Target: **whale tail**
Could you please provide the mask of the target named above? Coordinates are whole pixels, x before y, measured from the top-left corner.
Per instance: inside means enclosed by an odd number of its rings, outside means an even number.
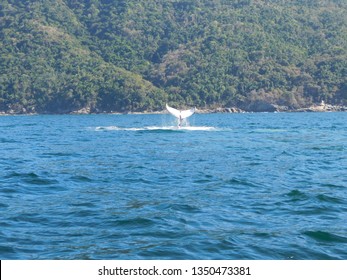
[[[189,117],[195,113],[195,108],[192,108],[188,110],[178,110],[167,105],[166,103],[166,108],[169,112],[170,113],[174,116],[179,119],[179,124],[178,126],[180,127],[182,123],[183,119],[185,119]]]

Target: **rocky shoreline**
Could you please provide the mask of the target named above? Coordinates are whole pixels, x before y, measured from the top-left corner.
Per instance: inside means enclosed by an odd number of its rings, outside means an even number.
[[[201,109],[197,108],[195,112],[199,114],[218,113],[255,113],[260,112],[267,113],[290,112],[347,112],[347,106],[326,104],[324,103],[312,105],[308,107],[300,108],[291,108],[286,106],[282,106],[274,104],[262,103],[257,104],[252,104],[246,108],[241,109],[237,107],[219,107],[215,108]],[[0,116],[13,115],[27,115],[50,114],[69,114],[76,115],[99,114],[164,114],[168,112],[166,110],[158,111],[152,111],[134,112],[130,111],[124,112],[95,112],[88,108],[82,108],[82,109],[70,112],[42,112],[38,113],[34,112],[30,113],[26,112],[16,112],[12,110],[6,111],[0,111]]]
[[[237,107],[223,108],[207,109],[197,110],[197,113],[246,113],[265,112],[269,113],[288,112],[347,112],[347,106],[339,105],[324,104],[320,104],[312,105],[308,107],[298,108],[292,108],[285,106],[281,106],[273,104],[267,104],[265,109],[264,105],[258,106],[260,107],[254,106],[249,109],[245,110]]]

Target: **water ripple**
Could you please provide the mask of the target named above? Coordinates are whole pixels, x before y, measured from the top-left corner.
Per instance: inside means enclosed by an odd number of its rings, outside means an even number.
[[[318,114],[219,114],[197,115],[193,126],[180,130],[157,115],[34,116],[7,117],[2,120],[0,171],[0,259],[346,259],[347,227],[346,217],[347,207],[347,183],[346,176],[347,158],[344,152],[347,145],[347,115],[342,113]]]

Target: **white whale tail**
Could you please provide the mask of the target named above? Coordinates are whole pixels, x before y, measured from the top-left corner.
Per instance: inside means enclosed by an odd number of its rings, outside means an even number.
[[[169,112],[170,113],[174,116],[179,119],[179,123],[178,126],[180,127],[182,123],[182,120],[187,118],[194,114],[195,112],[195,108],[192,108],[188,110],[178,110],[169,106],[166,103],[166,108]]]

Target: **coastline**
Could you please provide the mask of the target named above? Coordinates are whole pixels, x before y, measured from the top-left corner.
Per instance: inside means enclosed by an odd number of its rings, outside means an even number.
[[[214,109],[205,109],[197,110],[197,113],[273,113],[288,112],[292,113],[303,112],[347,112],[347,106],[340,105],[322,104],[315,104],[308,107],[294,108],[290,108],[286,106],[281,106],[273,104],[267,104],[267,110],[261,110],[265,107],[258,106],[260,107],[253,106],[254,110],[246,110],[236,107],[223,108],[223,107],[218,108]]]
[[[327,104],[321,103],[323,104],[315,104],[308,107],[296,108],[290,108],[286,106],[281,106],[274,104],[267,104],[265,108],[263,104],[257,108],[257,106],[249,107],[254,110],[248,110],[242,109],[238,107],[222,107],[201,109],[197,108],[196,111],[197,114],[229,113],[283,113],[287,112],[291,113],[310,112],[347,112],[347,106],[341,105],[335,105]],[[24,112],[16,112],[12,110],[8,111],[0,111],[0,116],[30,115],[81,115],[104,114],[124,115],[129,114],[165,114],[167,113],[166,109],[158,111],[144,111],[140,112],[132,111],[121,112],[109,111],[103,111],[95,112],[88,108],[83,108],[78,110],[69,112],[30,112],[32,113]]]

